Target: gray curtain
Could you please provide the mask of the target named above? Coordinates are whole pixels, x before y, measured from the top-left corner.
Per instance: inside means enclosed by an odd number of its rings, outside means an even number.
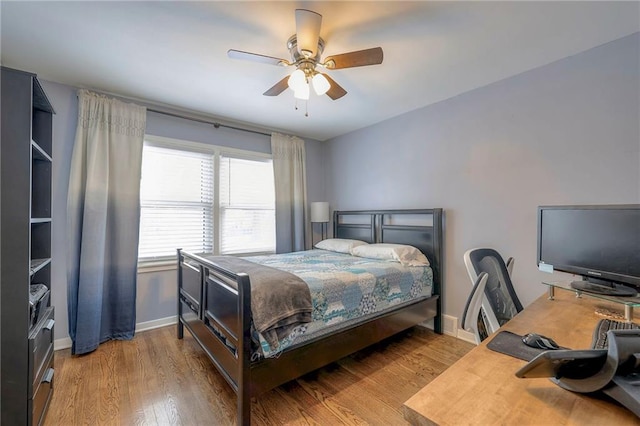
[[[274,173],[276,212],[276,253],[282,253],[307,250],[307,238],[309,234],[306,208],[307,204],[306,183],[306,158],[304,140],[294,136],[288,136],[272,132],[271,145]]]
[[[142,151],[146,122],[146,108],[81,90],[78,92],[79,112],[70,173],[67,209],[68,249],[68,263],[67,268],[69,333],[72,340],[72,354],[81,354],[95,350],[101,342],[112,339],[131,339],[135,330],[136,290],[140,203],[139,199]]]

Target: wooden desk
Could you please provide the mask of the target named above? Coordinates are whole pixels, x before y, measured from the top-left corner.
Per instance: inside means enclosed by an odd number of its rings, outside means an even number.
[[[554,425],[585,425],[592,424],[605,425],[640,424],[640,420],[630,411],[605,396],[589,396],[564,390],[547,379],[519,379],[513,374],[527,362],[490,350],[486,346],[491,336],[404,403],[404,416],[411,424],[422,425],[519,425],[531,424]],[[554,338],[559,345],[575,349],[590,348],[594,328],[600,318],[594,314],[594,306],[608,305],[603,301],[585,297],[579,298],[569,291],[556,291],[555,300],[548,300],[546,293],[501,328],[522,335],[532,331]]]

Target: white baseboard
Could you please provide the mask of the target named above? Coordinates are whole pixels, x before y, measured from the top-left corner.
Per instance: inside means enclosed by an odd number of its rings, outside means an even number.
[[[458,328],[458,318],[453,316],[447,315],[443,315],[443,334],[455,337],[464,341],[475,344],[475,337],[473,334],[462,329]],[[433,320],[424,324],[429,326],[429,328],[433,329]]]
[[[458,329],[457,325],[458,321],[457,317],[455,317],[447,315],[443,315],[442,317],[443,321],[443,334],[449,335],[452,336],[457,337],[457,329]]]
[[[136,324],[136,332],[140,332],[154,329],[170,325],[177,324],[178,315],[167,317],[155,320],[140,323]]]
[[[168,317],[155,320],[138,323],[136,325],[135,331],[136,333],[175,324],[177,323],[177,315]],[[65,338],[56,339],[54,342],[54,350],[61,350],[71,348],[72,344],[72,341],[70,337],[63,337]]]
[[[462,329],[458,329],[456,337],[464,341],[474,344],[476,344],[474,333],[468,332]]]
[[[457,325],[458,321],[457,317],[447,315],[443,315],[442,319],[443,323],[442,325],[443,329],[443,334],[448,335],[455,337],[458,337],[457,333],[458,331]],[[434,329],[434,320],[432,319],[419,324],[422,326],[428,328],[432,330]]]
[[[66,337],[54,340],[54,351],[66,349],[71,348],[72,344],[72,341],[70,337]]]
[[[443,315],[443,333],[449,335],[453,336],[461,340],[474,344],[476,344],[475,337],[473,333],[464,330],[458,327],[458,318],[453,316]]]

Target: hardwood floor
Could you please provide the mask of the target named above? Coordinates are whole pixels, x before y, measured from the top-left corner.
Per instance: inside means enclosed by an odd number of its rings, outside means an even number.
[[[111,341],[103,344],[92,354],[71,357],[69,350],[56,351],[54,393],[45,421],[44,426],[73,425],[226,425],[235,423],[236,409],[235,395],[187,331],[183,340],[178,340],[174,326],[138,333],[132,341]],[[298,424],[325,425],[345,424],[398,425],[407,424],[402,415],[402,403],[470,350],[474,346],[449,336],[439,335],[423,328],[414,328],[257,397],[252,404],[252,424],[263,425]]]

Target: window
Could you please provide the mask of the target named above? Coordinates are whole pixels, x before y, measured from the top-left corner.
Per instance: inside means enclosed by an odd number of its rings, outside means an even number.
[[[242,253],[247,251],[254,252],[275,252],[275,194],[272,161],[260,161],[229,157],[223,155],[220,159],[220,227],[221,231],[220,252],[224,254]]]
[[[139,255],[139,262],[174,260],[177,247],[195,253],[216,254],[230,254],[271,253],[275,251],[275,198],[272,161],[269,155],[208,145],[146,136],[143,151],[141,189],[141,213]]]

